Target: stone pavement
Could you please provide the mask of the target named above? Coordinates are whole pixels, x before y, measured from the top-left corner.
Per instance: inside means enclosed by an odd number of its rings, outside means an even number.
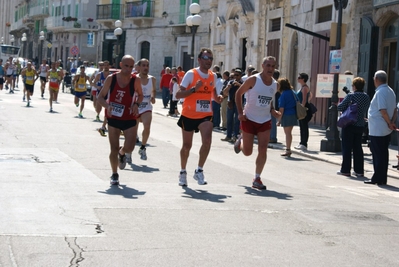
[[[299,125],[293,128],[293,134],[292,153],[300,155],[311,159],[323,161],[337,165],[337,171],[339,171],[342,160],[342,156],[341,152],[326,152],[320,151],[321,142],[325,137],[326,130],[320,127],[310,125],[309,132],[308,151],[302,151],[294,149],[294,146],[299,145],[300,136]],[[389,148],[389,160],[388,177],[399,179],[399,171],[391,167],[398,164],[396,156],[398,153],[398,147],[391,145]],[[365,166],[364,164],[365,177],[370,179],[373,173],[372,155],[370,150],[365,143],[363,146]],[[285,150],[285,135],[282,127],[278,127],[277,134],[278,143],[273,144],[269,144],[269,148],[274,149],[278,149]],[[169,109],[164,109],[162,105],[162,96],[158,93],[157,101],[154,107],[154,112],[161,115],[167,116]],[[181,111],[182,106],[178,104],[179,111]],[[225,133],[215,129],[214,132]],[[352,168],[351,172],[353,172]]]

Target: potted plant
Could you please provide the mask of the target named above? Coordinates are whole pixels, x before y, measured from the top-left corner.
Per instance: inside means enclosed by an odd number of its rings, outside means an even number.
[[[81,28],[81,24],[77,22],[74,23],[74,28]]]
[[[88,18],[87,21],[89,22],[93,22],[93,18]]]
[[[75,18],[71,18],[72,21],[77,21],[79,19]]]
[[[9,27],[11,26],[11,23],[10,22],[6,22],[6,26]]]

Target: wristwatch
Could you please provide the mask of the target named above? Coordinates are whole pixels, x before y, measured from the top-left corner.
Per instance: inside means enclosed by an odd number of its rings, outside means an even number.
[[[139,107],[140,105],[141,104],[137,102],[133,103]]]
[[[195,87],[194,87],[190,89],[190,93],[194,93],[195,91]]]

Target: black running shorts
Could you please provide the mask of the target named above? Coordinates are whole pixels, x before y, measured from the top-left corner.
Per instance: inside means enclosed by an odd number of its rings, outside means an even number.
[[[192,131],[198,132],[199,130],[199,128],[198,128],[201,123],[208,121],[212,122],[213,120],[213,116],[209,116],[199,119],[192,119],[182,116],[181,115],[177,123],[183,130],[191,132]]]

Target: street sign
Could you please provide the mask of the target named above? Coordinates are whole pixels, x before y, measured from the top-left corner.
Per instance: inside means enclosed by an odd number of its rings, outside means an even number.
[[[79,50],[78,46],[72,46],[70,49],[70,54],[74,55],[75,56],[79,54]]]
[[[316,93],[316,98],[331,98],[333,89],[334,74],[318,74],[317,76]],[[354,78],[354,75],[350,75],[340,74],[339,76],[338,93],[338,97],[343,99],[346,95],[346,94],[342,89],[345,87],[347,87],[350,91],[352,87],[351,85]]]
[[[341,71],[342,54],[342,50],[332,50],[331,52],[330,50],[329,67],[329,73],[340,73]]]

